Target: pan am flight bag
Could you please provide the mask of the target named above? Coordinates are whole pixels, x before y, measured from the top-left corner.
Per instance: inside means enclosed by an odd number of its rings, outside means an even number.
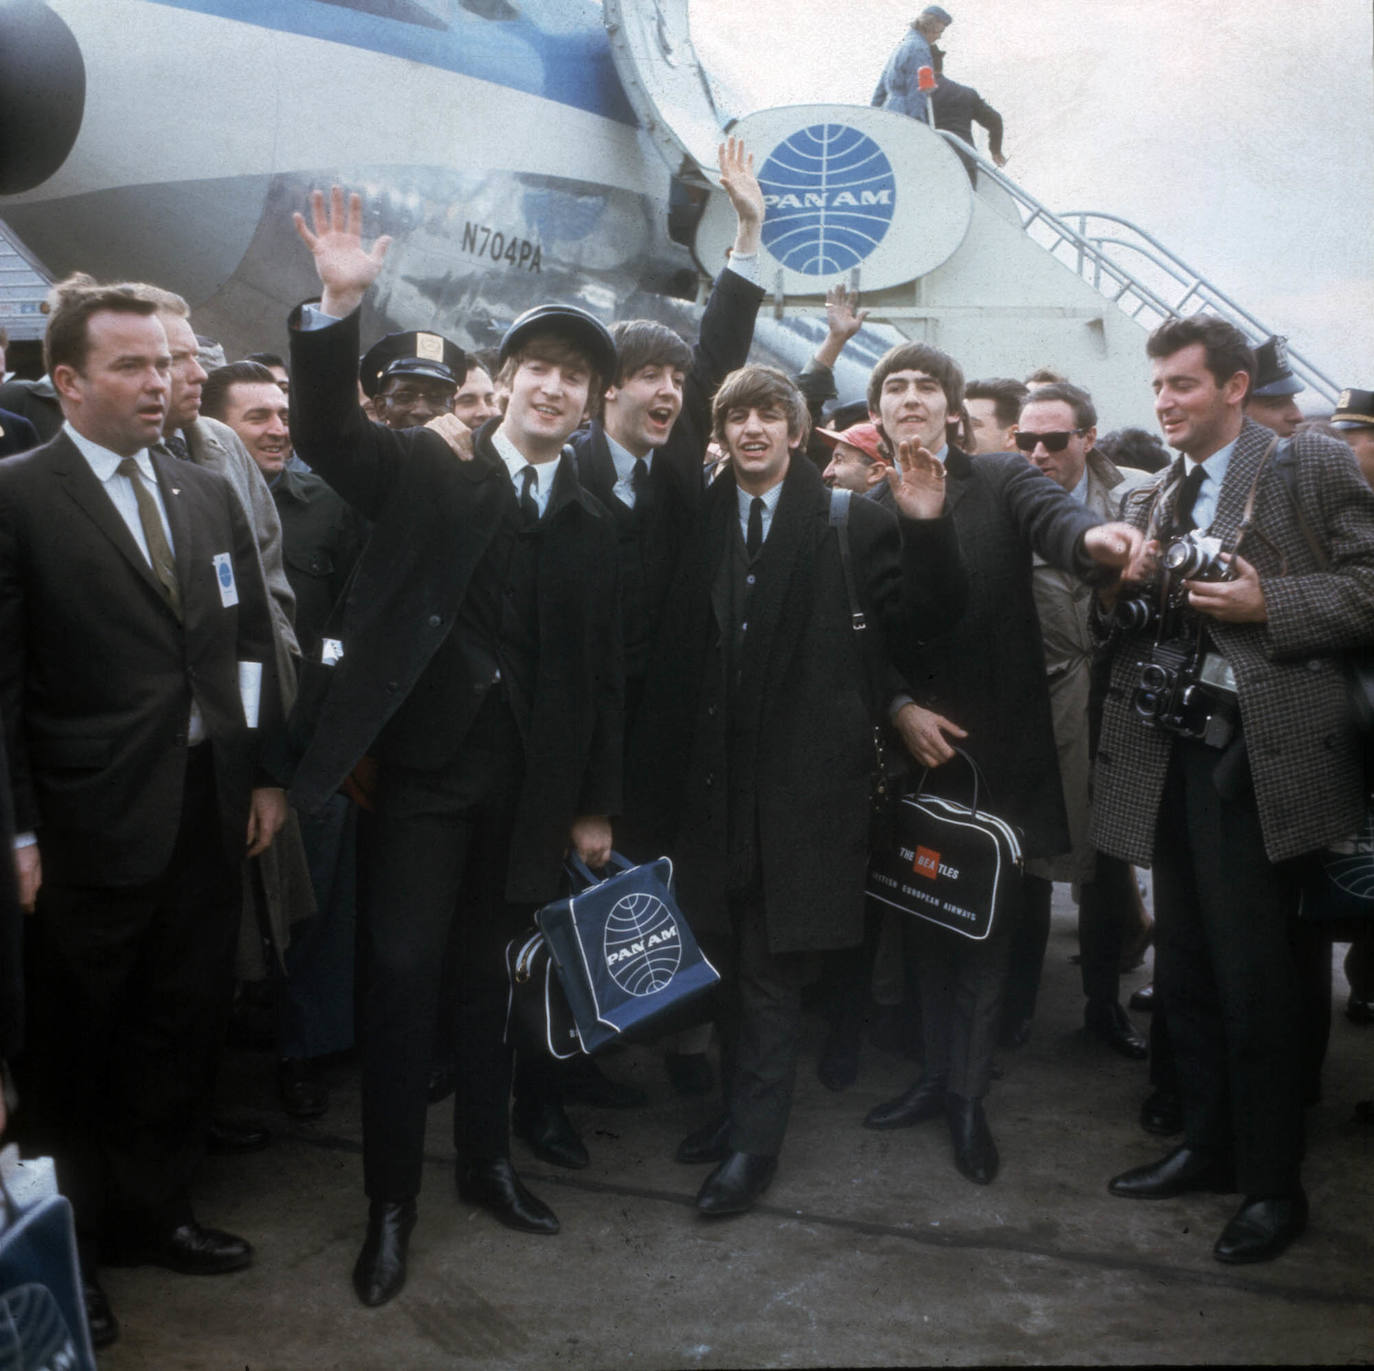
[[[1020,836],[1014,826],[978,807],[982,773],[968,754],[956,748],[974,775],[971,806],[925,792],[927,770],[916,793],[899,799],[892,807],[892,835],[874,849],[869,868],[867,894],[881,902],[977,942],[987,939],[1009,904],[1014,908],[1022,875]]]
[[[511,986],[508,1018],[517,1017],[559,1058],[594,1053],[611,1042],[624,1039],[651,1025],[655,1032],[668,1031],[684,1008],[719,982],[719,974],[702,953],[673,895],[671,861],[666,856],[635,867],[613,852],[610,876],[600,881],[576,858],[568,866],[583,888],[540,909],[535,916],[537,931],[508,945],[507,960]]]

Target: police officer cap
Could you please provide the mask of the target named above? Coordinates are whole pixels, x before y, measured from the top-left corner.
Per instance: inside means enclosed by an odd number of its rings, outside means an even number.
[[[1294,375],[1289,364],[1285,337],[1276,335],[1267,339],[1255,348],[1256,371],[1251,394],[1262,397],[1274,397],[1297,394],[1307,388]]]
[[[934,20],[947,26],[953,23],[952,16],[945,9],[938,5],[929,5],[922,12],[920,18]]]
[[[591,314],[572,305],[544,304],[532,308],[519,315],[506,331],[499,348],[499,363],[504,364],[508,358],[533,338],[545,334],[553,334],[566,339],[582,349],[604,385],[609,384],[616,376],[617,356],[614,341],[605,326]]]
[[[1374,391],[1347,387],[1340,394],[1331,422],[1335,428],[1342,430],[1374,428]]]
[[[370,398],[376,397],[386,379],[402,375],[433,379],[458,387],[466,377],[468,358],[460,347],[438,334],[425,331],[404,331],[385,336],[366,352],[360,362],[359,377],[364,393]]]

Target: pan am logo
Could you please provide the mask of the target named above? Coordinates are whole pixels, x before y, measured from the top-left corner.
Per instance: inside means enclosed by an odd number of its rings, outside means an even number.
[[[664,989],[677,971],[681,960],[681,947],[675,918],[665,904],[652,894],[637,892],[622,896],[608,913],[604,931],[603,948],[607,969],[615,983],[628,994],[638,997],[650,995]]]
[[[761,236],[766,247],[785,267],[807,275],[822,276],[847,271],[866,259],[884,238],[895,213],[895,176],[885,153],[870,137],[844,124],[816,124],[796,133],[775,148],[758,172],[767,210]]]

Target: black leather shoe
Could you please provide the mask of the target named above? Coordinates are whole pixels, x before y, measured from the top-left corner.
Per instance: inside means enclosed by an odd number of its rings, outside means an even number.
[[[702,1214],[714,1217],[745,1212],[752,1207],[767,1189],[776,1172],[777,1157],[733,1151],[709,1174],[698,1192],[697,1207]]]
[[[670,1084],[677,1095],[687,1097],[698,1097],[710,1094],[715,1084],[712,1066],[706,1053],[686,1053],[666,1052],[664,1060],[665,1070]]]
[[[1148,1055],[1148,1040],[1136,1029],[1119,1003],[1093,1002],[1089,1001],[1085,1011],[1084,1031],[1087,1036],[1097,1038],[1118,1054],[1133,1060],[1145,1060]]]
[[[969,1181],[986,1186],[996,1177],[999,1167],[999,1157],[980,1100],[970,1100],[951,1094],[946,1096],[946,1108],[956,1167]]]
[[[400,1201],[373,1201],[370,1205],[366,1236],[352,1273],[353,1287],[363,1305],[377,1306],[387,1302],[400,1292],[405,1282],[408,1243],[417,1218],[415,1199]]]
[[[944,1113],[946,1096],[945,1076],[922,1076],[899,1097],[873,1107],[863,1121],[863,1127],[883,1130],[909,1127],[938,1117]]]
[[[1108,1185],[1109,1192],[1122,1197],[1148,1199],[1165,1199],[1196,1191],[1226,1193],[1234,1191],[1235,1185],[1230,1166],[1212,1155],[1185,1146],[1177,1147],[1157,1161],[1128,1170],[1111,1179]]]
[[[427,1099],[430,1104],[438,1103],[454,1093],[456,1086],[456,1065],[452,1062],[444,1062],[432,1066],[427,1079]]]
[[[87,1324],[92,1344],[96,1349],[108,1346],[117,1340],[120,1330],[119,1324],[112,1310],[105,1292],[94,1278],[83,1274],[82,1293]]]
[[[314,1063],[305,1058],[283,1058],[278,1061],[277,1075],[278,1089],[284,1111],[290,1117],[302,1120],[318,1118],[327,1111],[329,1100],[328,1088],[319,1075]]]
[[[191,1219],[160,1238],[139,1243],[131,1254],[134,1260],[163,1267],[183,1274],[208,1275],[227,1273],[250,1266],[253,1258],[253,1248],[245,1239],[216,1229],[203,1227]]]
[[[723,1162],[731,1153],[729,1142],[731,1120],[729,1114],[723,1114],[685,1137],[678,1146],[676,1156],[678,1162],[686,1164],[716,1163]]]
[[[1130,1008],[1139,1012],[1151,1012],[1154,1007],[1155,998],[1154,983],[1151,982],[1133,992],[1128,1001]]]
[[[648,1094],[642,1087],[617,1081],[605,1075],[593,1059],[575,1059],[565,1065],[559,1077],[564,1095],[567,1099],[601,1108],[617,1109],[642,1107],[648,1104]]]
[[[1175,1092],[1157,1089],[1142,1101],[1139,1118],[1140,1124],[1146,1131],[1159,1136],[1167,1136],[1179,1133],[1183,1128],[1182,1098]]]
[[[462,1201],[482,1207],[512,1229],[542,1235],[557,1234],[561,1225],[551,1209],[527,1190],[507,1158],[497,1158],[465,1166],[460,1163],[457,1176],[457,1192]]]
[[[570,1169],[581,1169],[588,1166],[590,1158],[586,1147],[560,1104],[555,1101],[547,1100],[523,1109],[518,1101],[513,1114],[513,1132],[528,1144],[537,1157],[551,1164]]]
[[[233,1155],[250,1153],[266,1149],[271,1144],[271,1134],[267,1128],[254,1123],[217,1118],[212,1118],[206,1132],[206,1151],[212,1155]]]
[[[1237,1212],[1223,1230],[1214,1247],[1214,1254],[1218,1260],[1231,1264],[1246,1264],[1270,1260],[1279,1255],[1305,1230],[1308,1216],[1308,1203],[1305,1195],[1300,1189],[1295,1196],[1263,1198],[1246,1197]]]

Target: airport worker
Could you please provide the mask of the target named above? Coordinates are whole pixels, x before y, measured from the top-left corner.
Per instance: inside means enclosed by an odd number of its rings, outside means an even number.
[[[1168,548],[1161,570],[1140,558],[1122,595],[1133,614],[1142,600],[1157,607],[1145,629],[1118,624],[1095,776],[1093,840],[1098,849],[1153,870],[1157,994],[1165,1011],[1183,1099],[1184,1142],[1159,1160],[1124,1171],[1109,1183],[1112,1194],[1162,1200],[1193,1191],[1240,1192],[1243,1201],[1213,1246],[1216,1259],[1233,1264],[1277,1257],[1305,1229],[1308,1205],[1299,1179],[1303,1139],[1302,934],[1295,917],[1303,857],[1359,829],[1366,810],[1362,758],[1349,708],[1342,653],[1374,641],[1374,498],[1346,447],[1320,434],[1297,435],[1291,485],[1272,463],[1275,434],[1244,415],[1255,360],[1243,333],[1219,318],[1202,315],[1162,323],[1148,339],[1157,416],[1167,442],[1181,453],[1168,472],[1128,498],[1123,515],[1150,535],[1149,553]]]
[[[913,444],[893,478],[901,522],[866,500],[849,500],[845,535],[831,522],[831,494],[801,450],[807,427],[805,400],[790,379],[772,367],[748,366],[729,375],[715,396],[712,426],[730,461],[708,490],[665,611],[629,751],[626,820],[647,830],[644,846],[673,856],[683,908],[726,978],[719,1001],[725,1110],[682,1141],[677,1156],[682,1163],[714,1165],[698,1191],[697,1208],[708,1217],[741,1212],[754,1205],[773,1179],[788,1120],[797,1058],[802,986],[815,975],[819,951],[857,944],[862,937],[874,723],[901,682],[888,653],[956,619],[963,599],[963,573],[943,504],[943,469]],[[869,628],[854,631],[840,539],[846,537],[853,577]]]
[[[1273,334],[1255,348],[1255,371],[1253,387],[1248,396],[1245,408],[1247,416],[1285,438],[1292,437],[1303,417],[1293,396],[1307,389],[1294,374],[1288,356],[1286,338]]]
[[[462,349],[444,336],[419,329],[388,334],[372,346],[359,362],[359,381],[378,421],[396,430],[424,425],[439,415],[453,412],[455,394],[467,375],[468,360]]]
[[[454,1119],[458,1197],[522,1231],[553,1235],[560,1225],[550,1208],[526,1189],[509,1161],[510,1051],[503,1040],[506,1008],[505,943],[528,924],[533,907],[557,895],[565,851],[598,868],[610,858],[610,815],[620,811],[622,672],[615,529],[604,509],[582,489],[563,446],[616,369],[614,347],[604,326],[581,310],[551,302],[518,317],[502,341],[502,376],[511,390],[505,416],[482,426],[472,461],[458,461],[444,440],[426,428],[398,431],[368,422],[355,402],[359,305],[381,269],[389,239],[362,248],[360,196],[314,195],[311,227],[295,216],[324,286],[320,305],[292,335],[292,436],[304,459],[374,525],[340,634],[342,653],[313,738],[296,774],[292,796],[307,814],[324,805],[366,751],[379,761],[371,848],[360,905],[365,1189],[372,1204],[353,1282],[360,1300],[374,1306],[392,1298],[402,1287],[422,1170],[427,1086],[444,952],[451,938],[460,943],[462,1046]]]
[[[926,67],[934,77],[935,63],[932,47],[952,22],[952,16],[939,5],[928,5],[911,24],[909,30],[890,56],[870,102],[872,106],[884,108],[922,120],[927,118],[927,94],[920,86],[920,71]]]
[[[154,305],[122,286],[59,285],[45,340],[46,362],[66,418],[60,434],[36,451],[0,463],[0,692],[17,830],[14,858],[29,922],[31,1026],[24,1087],[39,1142],[50,1146],[75,1213],[91,1332],[100,1344],[114,1340],[119,1328],[97,1277],[103,1261],[149,1262],[191,1275],[227,1272],[250,1264],[253,1249],[241,1238],[197,1223],[188,1191],[204,1146],[215,1072],[231,1001],[243,858],[265,850],[285,818],[285,798],[259,767],[282,725],[272,625],[252,534],[236,494],[219,475],[165,456],[158,446],[171,392],[172,353]]]
[[[1037,554],[1053,567],[1088,580],[1125,565],[1142,539],[1134,530],[1102,519],[1016,454],[984,454],[972,459],[947,437],[963,405],[963,371],[950,356],[924,343],[904,343],[888,351],[871,374],[868,395],[869,411],[891,445],[910,441],[928,449],[947,470],[946,502],[969,573],[969,596],[963,617],[946,632],[924,635],[909,700],[893,717],[908,751],[925,767],[940,768],[930,779],[936,791],[967,800],[971,778],[952,748],[955,743],[972,756],[985,778],[989,808],[1022,831],[1022,851],[1029,858],[1054,856],[1070,847],[1044,664],[1044,651],[1032,594],[1032,561]],[[922,1074],[905,1093],[870,1110],[864,1126],[890,1130],[945,1118],[957,1167],[968,1180],[985,1185],[995,1178],[1000,1161],[982,1103],[990,1084],[1010,948],[1021,910],[1011,907],[983,942],[971,941],[920,920],[909,920],[906,947],[919,985],[925,1056]],[[1013,1024],[1011,1042],[1023,1041],[1029,1025]]]

